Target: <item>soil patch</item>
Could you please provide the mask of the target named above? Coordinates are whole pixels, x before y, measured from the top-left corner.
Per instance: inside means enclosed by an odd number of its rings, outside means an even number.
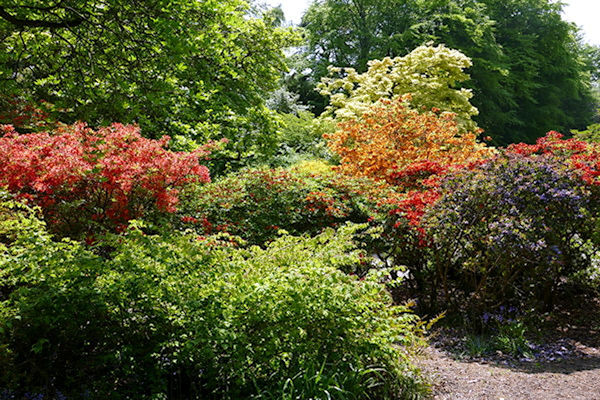
[[[586,355],[578,358],[569,358],[551,362],[522,362],[505,360],[498,362],[473,361],[466,359],[457,359],[454,355],[432,346],[426,349],[419,364],[425,375],[431,377],[433,386],[433,399],[438,400],[583,400],[600,400],[600,351],[584,347],[580,349]]]
[[[430,338],[431,345],[427,348],[419,362],[425,376],[431,377],[434,400],[600,400],[600,297],[597,292],[574,290],[559,297],[563,300],[552,313],[540,316],[536,322],[529,324],[531,358],[515,358],[500,352],[473,356],[465,345],[467,336],[464,330],[446,327],[438,329]]]

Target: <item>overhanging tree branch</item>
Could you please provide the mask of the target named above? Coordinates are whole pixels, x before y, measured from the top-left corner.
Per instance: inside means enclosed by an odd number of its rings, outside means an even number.
[[[5,10],[4,7],[0,7],[0,17],[4,19],[13,25],[20,27],[33,27],[56,28],[64,28],[73,27],[81,24],[85,20],[82,18],[78,18],[69,20],[59,21],[51,21],[37,20],[21,19],[12,15]]]

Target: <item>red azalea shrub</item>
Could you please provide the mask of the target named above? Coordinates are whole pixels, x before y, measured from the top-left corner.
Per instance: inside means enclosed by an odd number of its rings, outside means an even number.
[[[378,206],[378,212],[383,213],[386,217],[387,236],[405,236],[409,233],[418,236],[418,243],[422,246],[426,246],[426,234],[421,225],[421,220],[428,208],[432,206],[441,197],[440,186],[445,176],[463,168],[472,168],[480,163],[471,163],[467,165],[454,164],[444,165],[437,162],[425,161],[420,161],[409,164],[404,168],[389,175],[394,183],[395,191],[394,195],[379,201]]]
[[[435,183],[434,179],[445,174],[449,169],[449,165],[444,165],[438,162],[430,161],[419,161],[410,164],[400,170],[395,169],[395,171],[388,176],[393,185],[400,187],[405,190],[416,189],[420,189],[426,186],[430,186]]]
[[[555,131],[550,131],[544,137],[538,138],[535,144],[520,143],[509,145],[507,148],[507,154],[518,154],[524,156],[547,154],[551,154],[555,156],[561,156],[568,157],[579,154],[586,153],[595,146],[593,144],[572,138],[570,139],[563,139],[564,136],[560,133]]]
[[[600,144],[583,141],[575,138],[563,139],[563,135],[555,131],[551,131],[545,136],[537,140],[535,144],[526,144],[522,143],[510,145],[507,149],[507,154],[515,154],[527,156],[540,155],[550,155],[561,158],[567,167],[572,169],[588,184],[596,186],[600,185]]]
[[[198,162],[207,157],[214,145],[210,144],[188,153],[178,153],[165,149],[170,139],[166,136],[159,140],[142,138],[137,126],[116,124],[94,130],[82,123],[60,127],[52,132],[18,134],[11,125],[0,126],[0,186],[19,197],[40,206],[50,227],[55,233],[77,237],[104,230],[121,231],[130,219],[155,216],[175,212],[180,190],[189,183],[210,182],[209,170]]]
[[[426,264],[429,241],[426,230],[421,226],[421,220],[429,208],[438,201],[441,195],[439,189],[441,181],[446,174],[458,167],[452,165],[446,166],[436,162],[424,161],[420,161],[409,164],[405,167],[390,174],[390,178],[395,184],[388,191],[380,190],[380,196],[375,206],[371,211],[371,217],[369,221],[377,234],[364,237],[370,252],[375,254],[387,266],[412,266]],[[392,296],[398,301],[404,301],[404,287],[393,287]],[[398,274],[392,270],[392,278],[396,278]],[[408,284],[414,283],[409,279]]]

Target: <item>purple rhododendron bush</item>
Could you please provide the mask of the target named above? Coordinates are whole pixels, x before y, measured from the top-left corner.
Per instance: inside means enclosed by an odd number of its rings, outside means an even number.
[[[594,186],[589,186],[557,157],[551,154],[528,156],[507,153],[470,170],[463,170],[446,177],[440,188],[443,196],[427,213],[423,223],[430,238],[428,259],[433,267],[431,271],[422,265],[415,269],[421,292],[427,287],[431,307],[439,300],[465,308],[472,313],[481,313],[503,306],[532,306],[540,310],[549,310],[553,306],[559,285],[575,273],[590,267],[594,248],[591,244],[594,236],[598,206],[598,192]]]

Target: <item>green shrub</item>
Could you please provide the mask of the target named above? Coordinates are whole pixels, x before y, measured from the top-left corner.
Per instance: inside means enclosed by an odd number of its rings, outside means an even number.
[[[526,328],[522,321],[511,321],[499,326],[499,331],[495,338],[495,343],[497,348],[504,353],[517,357],[522,356],[529,358],[533,357],[529,343],[525,336]]]
[[[278,231],[282,229],[292,234],[316,234],[326,227],[336,226],[347,221],[361,223],[367,221],[373,203],[367,194],[375,184],[367,179],[341,177],[326,169],[319,163],[310,163],[319,165],[316,173],[311,172],[311,168],[307,167],[286,169],[281,168],[271,169],[263,167],[245,170],[230,175],[215,182],[197,187],[196,191],[187,194],[187,198],[180,207],[182,220],[202,235],[218,232],[226,232],[243,238],[251,244],[262,244],[278,236]]]
[[[600,123],[596,123],[589,126],[583,131],[573,130],[571,132],[576,139],[584,141],[591,143],[596,143],[600,142]]]
[[[322,135],[335,131],[335,124],[329,121],[317,118],[311,113],[307,111],[299,111],[296,113],[286,113],[278,114],[281,122],[280,128],[279,145],[279,149],[269,162],[274,165],[288,166],[300,160],[312,159],[317,158],[330,160],[334,158],[328,149]]]
[[[489,355],[499,351],[506,355],[514,357],[520,357],[533,358],[534,356],[529,342],[526,337],[526,327],[522,321],[511,320],[500,323],[499,322],[491,334],[487,333],[481,334],[469,334],[466,339],[465,344],[465,350],[468,356],[473,357],[479,357]]]
[[[39,209],[33,209],[15,200],[14,196],[7,192],[0,189],[0,252],[4,249],[19,237],[24,236],[36,237],[44,232],[45,227],[44,223],[37,218]],[[3,273],[0,270],[0,275]]]
[[[419,342],[419,320],[405,307],[393,306],[384,288],[373,279],[360,280],[339,270],[360,260],[350,241],[354,229],[328,230],[313,238],[283,236],[265,248],[234,249],[218,239],[200,241],[190,235],[148,236],[134,226],[127,234],[107,239],[114,250],[108,258],[99,257],[79,243],[67,240],[55,242],[37,225],[37,235],[22,234],[21,223],[3,229],[16,239],[1,248],[0,261],[0,362],[3,367],[0,385],[16,394],[26,391],[51,395],[60,392],[73,398],[107,399],[206,398],[318,399],[407,398],[423,393],[423,387],[409,361],[410,350]]]

